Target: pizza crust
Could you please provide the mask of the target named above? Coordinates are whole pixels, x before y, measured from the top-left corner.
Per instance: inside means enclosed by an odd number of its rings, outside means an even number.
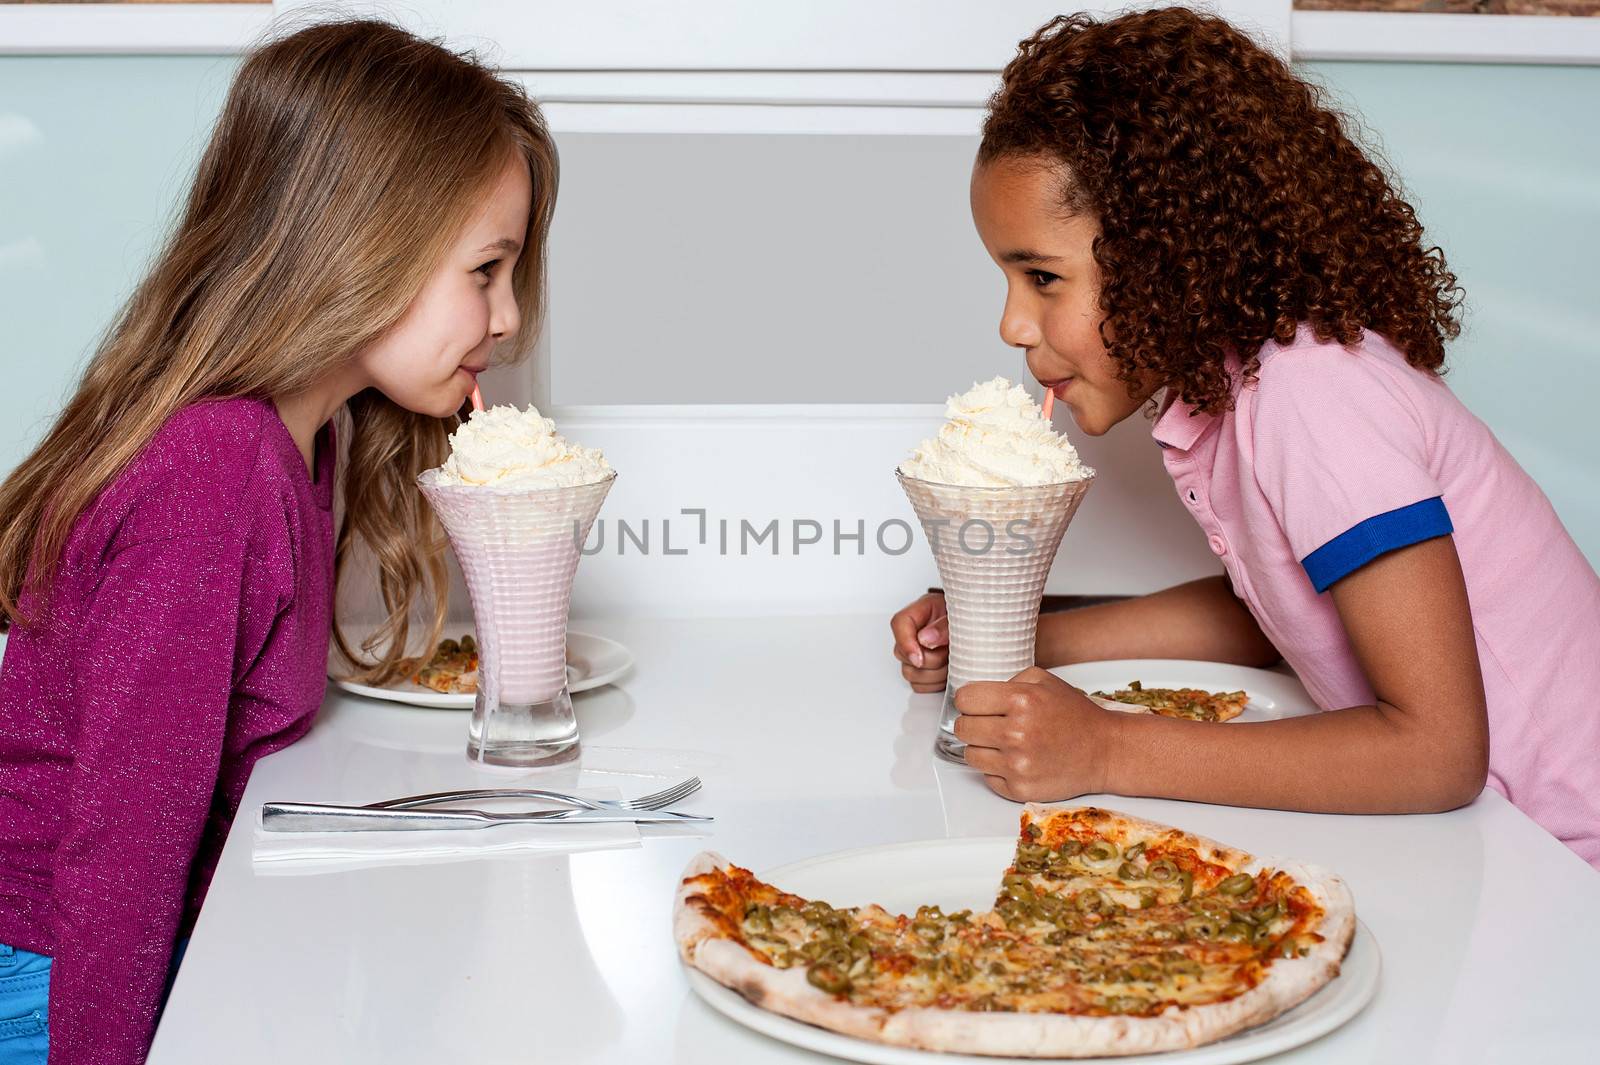
[[[686,867],[674,907],[674,932],[683,960],[762,1008],[830,1030],[868,1040],[926,1050],[996,1056],[1058,1058],[1128,1055],[1194,1048],[1268,1021],[1298,1004],[1337,976],[1356,927],[1352,897],[1343,880],[1329,871],[1297,861],[1257,857],[1227,845],[1137,817],[1095,808],[1058,808],[1029,803],[1023,810],[1022,824],[1067,814],[1140,837],[1165,838],[1194,849],[1202,859],[1250,874],[1269,867],[1286,873],[1311,894],[1325,914],[1316,932],[1322,937],[1303,957],[1273,959],[1261,984],[1227,1001],[1181,1009],[1173,1005],[1156,1017],[982,1012],[915,1007],[896,1011],[857,1005],[811,986],[801,968],[781,969],[769,965],[739,943],[729,940],[698,904],[694,878],[732,864],[715,852],[702,852]]]
[[[673,911],[674,934],[683,960],[744,997],[754,1005],[819,1027],[870,1040],[883,1041],[881,1033],[889,1014],[880,1008],[860,1006],[840,999],[809,984],[804,968],[779,969],[761,960],[742,945],[722,936],[721,928],[697,903],[700,894],[692,881],[700,876],[732,865],[720,855],[709,851],[697,855],[685,869]]]
[[[1023,809],[1022,826],[1034,821],[1043,825],[1059,815],[1101,826],[1107,826],[1133,837],[1170,840],[1179,846],[1192,849],[1206,862],[1240,869],[1256,859],[1249,852],[1157,822],[1118,812],[1095,807],[1056,807],[1028,802]]]

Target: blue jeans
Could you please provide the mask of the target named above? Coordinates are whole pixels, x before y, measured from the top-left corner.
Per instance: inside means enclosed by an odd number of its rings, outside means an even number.
[[[48,995],[51,958],[0,943],[0,1065],[46,1065],[48,1048]],[[187,937],[176,941],[159,1009],[164,1008],[188,944]]]
[[[48,989],[51,958],[0,943],[0,1065],[46,1065],[48,1046]]]

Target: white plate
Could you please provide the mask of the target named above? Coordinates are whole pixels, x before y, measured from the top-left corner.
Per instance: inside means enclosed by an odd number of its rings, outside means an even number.
[[[1235,721],[1262,721],[1314,714],[1319,710],[1296,678],[1289,674],[1217,662],[1146,659],[1097,661],[1052,668],[1051,672],[1086,692],[1102,691],[1111,692],[1126,688],[1130,681],[1137,679],[1147,688],[1197,688],[1212,692],[1245,690],[1250,698],[1247,707]]]
[[[603,637],[569,630],[567,634],[567,672],[569,693],[581,692],[610,683],[622,676],[634,664],[630,652],[620,643]],[[475,701],[475,694],[440,693],[408,681],[397,682],[383,687],[360,684],[335,678],[334,683],[344,690],[366,697],[428,708],[471,710]]]
[[[923,841],[855,850],[814,858],[762,873],[761,879],[802,896],[825,899],[838,907],[878,903],[892,912],[911,913],[918,904],[938,904],[948,912],[964,908],[987,910],[993,903],[1002,870],[1011,863],[1015,842],[1011,836]],[[1190,1050],[1124,1057],[1070,1060],[1126,1065],[1152,1061],[1168,1065],[1223,1065],[1254,1060],[1308,1043],[1350,1020],[1371,1000],[1378,986],[1381,963],[1377,945],[1369,930],[1359,922],[1340,975],[1308,1000],[1267,1023],[1212,1044]],[[716,1011],[762,1034],[813,1051],[873,1065],[1003,1065],[1008,1062],[1036,1063],[1040,1060],[930,1052],[869,1042],[815,1027],[760,1008],[696,970],[686,970],[691,987]]]

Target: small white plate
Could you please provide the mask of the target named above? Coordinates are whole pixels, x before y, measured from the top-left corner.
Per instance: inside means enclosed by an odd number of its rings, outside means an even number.
[[[628,671],[634,662],[631,653],[620,643],[603,637],[569,630],[567,634],[567,672],[569,693],[577,693],[611,683]],[[408,681],[400,681],[387,686],[372,686],[334,678],[335,685],[352,693],[370,698],[429,708],[471,710],[475,702],[475,694],[441,693]]]
[[[922,841],[853,850],[802,861],[760,874],[763,880],[802,896],[825,899],[837,906],[857,906],[876,902],[893,913],[911,913],[918,904],[938,904],[948,912],[964,908],[987,909],[992,905],[1002,870],[1011,862],[1016,840],[1010,836]],[[1228,1065],[1255,1060],[1308,1043],[1347,1022],[1369,1003],[1378,988],[1381,963],[1376,941],[1360,921],[1339,976],[1303,1003],[1267,1023],[1206,1046],[1168,1053],[1109,1058],[1059,1059],[1106,1065]],[[806,1024],[758,1007],[698,971],[688,969],[689,985],[716,1011],[762,1034],[810,1050],[872,1065],[1036,1065],[1041,1059],[1006,1058],[925,1051],[870,1042]]]
[[[1196,688],[1211,692],[1244,690],[1250,698],[1245,709],[1235,720],[1243,722],[1273,720],[1317,713],[1318,709],[1297,679],[1289,674],[1217,662],[1149,659],[1096,661],[1053,668],[1050,672],[1086,692],[1102,691],[1111,692],[1126,688],[1131,680],[1139,680],[1145,688]]]

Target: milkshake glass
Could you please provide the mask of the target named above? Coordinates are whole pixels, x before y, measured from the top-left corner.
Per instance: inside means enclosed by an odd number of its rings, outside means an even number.
[[[935,747],[940,756],[964,764],[964,743],[955,736],[955,692],[973,680],[1007,680],[1035,663],[1035,636],[1044,585],[1064,533],[1094,478],[1091,470],[1079,479],[1054,484],[987,487],[941,484],[915,478],[897,469],[896,475],[913,506],[933,552],[943,586],[949,621],[948,679]]]
[[[417,482],[445,528],[465,578],[475,614],[479,661],[479,685],[469,728],[467,754],[475,762],[532,768],[575,760],[580,750],[578,728],[567,686],[565,662],[566,632],[573,582],[585,539],[616,477],[613,470],[594,483],[538,488],[446,483],[437,469],[422,473]]]

